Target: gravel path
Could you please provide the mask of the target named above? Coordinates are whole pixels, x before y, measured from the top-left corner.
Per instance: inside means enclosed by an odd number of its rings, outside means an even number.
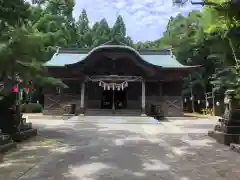
[[[206,135],[208,130],[212,130],[215,121],[211,120],[176,120],[169,122],[158,123],[151,118],[143,117],[74,117],[68,120],[40,120],[34,119],[34,124],[39,128],[41,135],[55,140],[61,144],[61,145],[46,156],[30,170],[19,179],[24,180],[127,180],[211,180],[236,180],[240,179],[240,158],[237,153],[230,151],[228,147],[218,144]]]

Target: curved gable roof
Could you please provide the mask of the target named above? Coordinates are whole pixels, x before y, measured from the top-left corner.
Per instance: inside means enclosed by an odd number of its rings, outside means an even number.
[[[72,65],[77,63],[82,62],[93,53],[99,51],[97,50],[106,49],[124,49],[128,50],[132,52],[140,58],[144,62],[154,66],[166,68],[181,68],[196,67],[194,66],[185,66],[178,62],[176,58],[169,49],[157,50],[140,50],[138,51],[131,47],[127,46],[126,45],[122,43],[116,44],[116,42],[114,41],[110,41],[108,42],[92,49],[78,49],[76,48],[72,49],[60,48],[57,53],[54,54],[50,61],[49,61],[44,65],[49,66],[59,66]]]

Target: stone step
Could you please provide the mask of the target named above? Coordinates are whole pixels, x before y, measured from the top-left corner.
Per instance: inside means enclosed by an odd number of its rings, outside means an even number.
[[[154,119],[155,118],[147,117],[137,117],[127,116],[129,117],[123,116],[111,116],[113,117],[105,116],[83,116],[85,117],[79,116],[77,119],[76,117],[68,119],[68,122],[74,121],[75,122],[86,123],[84,122],[99,123],[116,124],[159,124],[160,122]]]
[[[114,114],[111,109],[90,109],[86,110],[86,111],[85,115],[94,116],[104,115],[113,116],[119,115],[122,116],[126,116],[124,115],[129,116],[127,115],[132,116],[139,116],[141,115],[141,111],[140,110],[132,109],[121,109],[115,110]]]
[[[43,114],[46,115],[60,115],[64,114],[64,110],[60,109],[49,109],[47,110],[43,110]]]

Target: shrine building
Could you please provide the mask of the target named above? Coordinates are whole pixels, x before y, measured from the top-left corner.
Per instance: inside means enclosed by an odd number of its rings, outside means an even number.
[[[127,112],[142,115],[148,114],[153,105],[161,107],[162,113],[166,116],[183,116],[182,90],[183,80],[183,76],[188,76],[191,71],[195,70],[199,66],[184,66],[177,61],[171,50],[167,49],[161,50],[154,50],[144,49],[138,51],[122,43],[115,41],[110,41],[92,49],[64,48],[60,48],[46,64],[49,74],[54,77],[62,80],[69,88],[58,90],[49,88],[45,90],[44,97],[44,112],[50,114],[56,114],[63,113],[65,106],[71,104],[76,104],[77,114],[90,114],[95,112],[108,113],[122,113]]]

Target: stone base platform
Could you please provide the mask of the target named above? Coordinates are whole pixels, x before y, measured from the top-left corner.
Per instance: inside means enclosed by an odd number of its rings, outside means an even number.
[[[218,143],[230,146],[231,143],[238,143],[236,144],[240,143],[240,134],[229,134],[219,131],[208,131],[208,136],[209,136],[215,139]]]
[[[227,139],[225,137],[223,132],[213,131],[208,131],[208,136],[209,136],[215,139],[218,143],[223,144],[225,144],[226,146],[227,142]]]
[[[16,142],[20,142],[35,136],[37,136],[37,129],[31,128],[32,129],[28,129],[20,132],[21,133],[17,133],[13,135],[12,134],[12,139]]]
[[[230,149],[238,153],[240,153],[240,144],[231,143],[230,145]]]

